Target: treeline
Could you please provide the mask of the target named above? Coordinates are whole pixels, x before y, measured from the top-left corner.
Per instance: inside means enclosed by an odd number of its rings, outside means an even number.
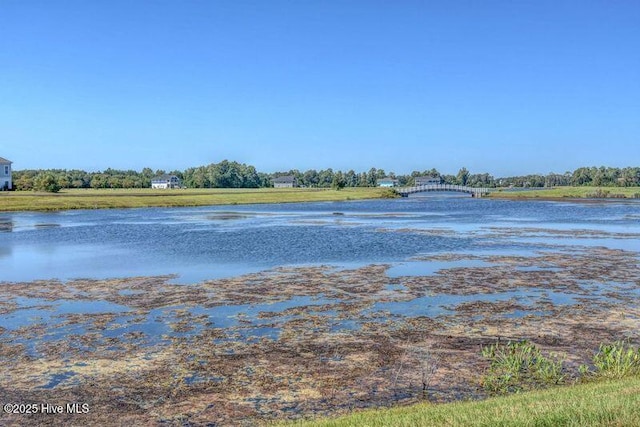
[[[346,172],[340,171],[334,171],[330,168],[325,170],[310,170],[303,172],[297,170],[275,173],[273,177],[285,175],[292,175],[296,177],[298,183],[307,187],[317,187],[321,188],[336,187],[370,187],[377,186],[377,180],[384,178],[389,178],[398,179],[398,186],[409,186],[414,184],[416,177],[425,176],[439,177],[443,183],[478,186],[490,186],[494,185],[495,179],[490,175],[486,173],[480,174],[470,174],[466,168],[462,168],[457,175],[449,175],[441,174],[438,170],[434,169],[419,171],[414,171],[409,175],[398,175],[393,172],[387,172],[383,169],[372,168],[367,171],[357,172],[350,170]]]
[[[110,169],[100,172],[88,172],[81,170],[50,169],[46,170],[22,170],[14,171],[12,175],[14,188],[18,190],[42,190],[51,191],[55,189],[72,188],[147,188],[151,186],[151,179],[155,176],[166,173],[159,169],[154,172],[151,168],[145,168],[140,172],[132,170],[118,170]],[[181,172],[173,171],[172,174]]]
[[[615,168],[601,166],[603,167],[581,167],[572,172],[566,172],[562,174],[551,173],[547,175],[532,175],[501,178],[497,180],[496,186],[535,187],[574,186],[619,187],[631,187],[640,186],[640,167]]]
[[[233,161],[225,160],[221,162],[199,167],[189,168],[184,171],[168,171],[145,168],[140,171],[108,169],[98,172],[56,169],[48,170],[18,170],[13,173],[13,187],[18,190],[31,190],[54,191],[67,188],[150,188],[153,177],[167,173],[178,176],[186,188],[250,188],[273,187],[272,179],[280,176],[291,175],[296,177],[299,186],[314,188],[370,187],[377,185],[378,179],[389,177],[397,179],[400,186],[409,186],[414,184],[415,176],[432,176],[439,177],[443,183],[481,187],[533,187],[576,186],[640,186],[640,168],[583,167],[563,174],[532,175],[496,178],[487,173],[472,174],[465,168],[461,168],[456,175],[441,174],[437,169],[414,171],[408,175],[398,175],[393,172],[387,172],[383,169],[372,168],[367,171],[335,171],[331,169],[300,171],[296,169],[269,174],[256,171],[254,166],[243,164]]]
[[[397,175],[392,172],[387,173],[384,169],[371,168],[367,171],[357,172],[351,170],[344,172],[331,169],[317,170],[313,169],[302,172],[296,169],[268,174],[257,171],[253,166],[225,160],[210,165],[191,168],[181,171],[175,170],[170,172],[145,168],[141,171],[108,169],[100,172],[88,172],[80,170],[64,170],[60,169],[40,170],[18,170],[13,173],[14,189],[21,190],[56,191],[68,188],[92,188],[96,189],[117,188],[150,188],[153,177],[167,173],[178,176],[186,188],[251,188],[272,187],[274,177],[294,175],[299,186],[314,188],[370,187],[377,186],[378,179],[389,177],[397,179],[399,185],[413,185],[415,176],[439,176],[444,183],[480,186],[493,186],[496,182],[490,174],[471,174],[463,167],[457,175],[443,175],[435,169],[413,172],[409,175]]]

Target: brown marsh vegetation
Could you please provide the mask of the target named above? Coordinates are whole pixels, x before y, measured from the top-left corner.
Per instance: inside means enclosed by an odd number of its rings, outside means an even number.
[[[265,421],[342,413],[357,408],[403,404],[426,400],[440,402],[485,396],[479,377],[487,362],[481,356],[481,347],[502,340],[529,340],[545,350],[564,354],[571,368],[584,364],[600,343],[625,337],[638,342],[640,273],[638,253],[601,247],[553,246],[532,256],[451,254],[419,259],[425,262],[480,261],[484,264],[447,268],[430,275],[391,276],[388,265],[369,265],[345,270],[331,266],[285,267],[243,276],[185,285],[173,283],[171,276],[103,280],[41,281],[26,283],[3,283],[0,287],[0,314],[5,321],[0,329],[1,376],[0,401],[13,402],[87,403],[92,410],[85,415],[3,415],[3,424],[22,425],[26,420],[41,425],[93,424],[180,425],[251,425]],[[518,233],[553,233],[557,230],[518,230]],[[513,233],[517,231],[494,229],[493,233]],[[637,236],[618,235],[608,237],[633,238]]]

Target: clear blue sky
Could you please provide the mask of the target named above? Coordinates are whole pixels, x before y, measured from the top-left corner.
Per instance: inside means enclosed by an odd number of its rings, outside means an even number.
[[[640,166],[640,0],[518,1],[267,0],[243,1],[0,0],[0,156],[14,161],[16,169],[38,168],[123,169],[182,169],[228,159],[255,165],[261,171],[320,168],[365,170],[373,166],[398,173],[434,168],[453,174],[461,167],[497,175],[561,172],[585,165]]]

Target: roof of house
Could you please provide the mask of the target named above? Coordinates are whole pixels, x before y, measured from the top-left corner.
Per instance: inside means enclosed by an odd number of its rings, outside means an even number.
[[[272,181],[275,183],[293,183],[295,180],[295,176],[291,175],[286,175],[288,176],[283,176],[275,178]]]
[[[418,176],[413,179],[440,179],[440,177],[438,176],[434,176],[428,175],[430,176]]]
[[[387,177],[379,179],[378,178],[377,182],[386,182],[384,181],[398,182],[398,179]]]
[[[164,174],[162,175],[157,176],[153,178],[152,177],[152,181],[167,181],[171,180],[172,177],[179,178],[175,175],[169,174]]]
[[[12,162],[4,158],[0,157],[0,163],[12,163]]]

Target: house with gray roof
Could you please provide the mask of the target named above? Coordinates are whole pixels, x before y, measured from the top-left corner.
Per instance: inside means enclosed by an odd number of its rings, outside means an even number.
[[[298,185],[297,180],[294,175],[286,175],[288,176],[283,176],[275,178],[272,181],[274,185],[275,188],[288,188],[297,187]]]
[[[154,177],[151,181],[151,188],[156,189],[168,189],[181,188],[182,186],[181,181],[176,175],[165,174],[158,176]]]
[[[441,183],[441,178],[438,176],[419,176],[414,178],[415,186],[432,185],[436,185]]]
[[[12,177],[11,168],[12,162],[4,158],[0,157],[0,191],[5,190],[12,190]]]

